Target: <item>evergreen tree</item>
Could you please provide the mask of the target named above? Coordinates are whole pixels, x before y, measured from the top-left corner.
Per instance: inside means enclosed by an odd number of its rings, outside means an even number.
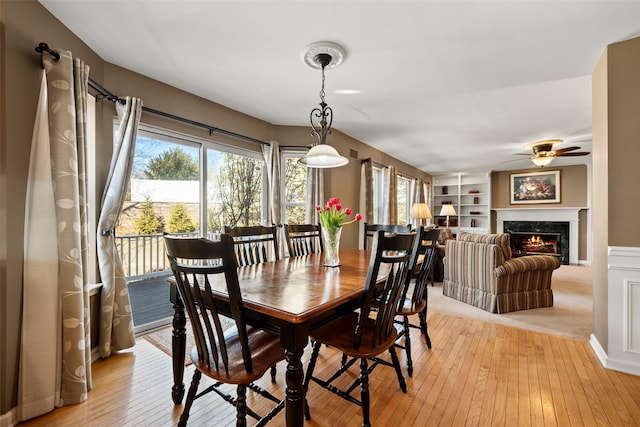
[[[170,233],[181,233],[192,232],[196,230],[196,228],[188,214],[185,205],[182,203],[176,203],[171,209],[169,221],[167,227],[167,231]]]
[[[193,158],[182,149],[178,147],[162,153],[149,161],[144,173],[146,178],[154,180],[199,180],[199,171],[198,160]]]
[[[155,213],[153,202],[148,199],[142,204],[142,212],[140,217],[135,221],[136,229],[138,234],[155,234],[163,232],[164,224],[162,218]]]

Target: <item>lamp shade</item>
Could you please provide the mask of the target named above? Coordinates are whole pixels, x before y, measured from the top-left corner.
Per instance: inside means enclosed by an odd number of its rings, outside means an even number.
[[[551,155],[546,155],[548,156],[540,156],[532,157],[531,159],[533,163],[537,166],[543,167],[551,163],[555,156]]]
[[[325,143],[320,143],[309,150],[306,155],[299,159],[299,162],[309,167],[316,168],[329,168],[338,167],[346,165],[349,161],[347,158],[340,155],[335,148]]]
[[[410,213],[411,218],[422,219],[431,219],[432,215],[430,210],[426,203],[415,203],[412,207]]]
[[[453,205],[451,204],[445,204],[444,206],[443,204],[440,212],[441,217],[442,216],[449,216],[456,215],[456,213]]]

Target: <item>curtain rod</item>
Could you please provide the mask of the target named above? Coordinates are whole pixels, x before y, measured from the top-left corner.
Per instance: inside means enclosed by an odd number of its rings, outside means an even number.
[[[272,145],[268,142],[264,141],[213,126],[202,123],[178,116],[147,107],[143,105],[142,110],[146,112],[195,126],[207,129],[210,136],[214,133],[220,133],[229,136],[264,145]],[[98,83],[89,77],[88,84],[100,94],[110,101],[124,104],[124,99],[114,95]],[[60,58],[60,54],[48,47],[47,43],[42,42],[34,49],[39,53],[48,53],[57,62]]]

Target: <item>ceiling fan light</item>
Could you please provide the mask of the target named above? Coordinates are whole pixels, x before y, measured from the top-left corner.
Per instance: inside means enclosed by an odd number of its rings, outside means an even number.
[[[316,168],[329,168],[338,167],[346,165],[349,161],[347,158],[340,155],[335,148],[327,144],[318,144],[310,149],[305,156],[299,159],[299,162],[309,167]]]
[[[542,167],[546,166],[551,163],[551,162],[554,158],[554,156],[540,156],[536,157],[532,157],[531,160],[536,166]]]

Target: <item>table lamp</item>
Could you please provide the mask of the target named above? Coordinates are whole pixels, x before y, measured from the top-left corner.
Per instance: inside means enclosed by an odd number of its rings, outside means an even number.
[[[423,219],[431,219],[432,215],[429,208],[426,203],[415,203],[412,207],[410,213],[411,218],[419,219],[419,224],[422,228],[423,223]]]
[[[443,204],[440,212],[440,216],[446,216],[446,226],[448,229],[449,225],[449,216],[453,215],[454,217],[456,214],[453,204]]]

